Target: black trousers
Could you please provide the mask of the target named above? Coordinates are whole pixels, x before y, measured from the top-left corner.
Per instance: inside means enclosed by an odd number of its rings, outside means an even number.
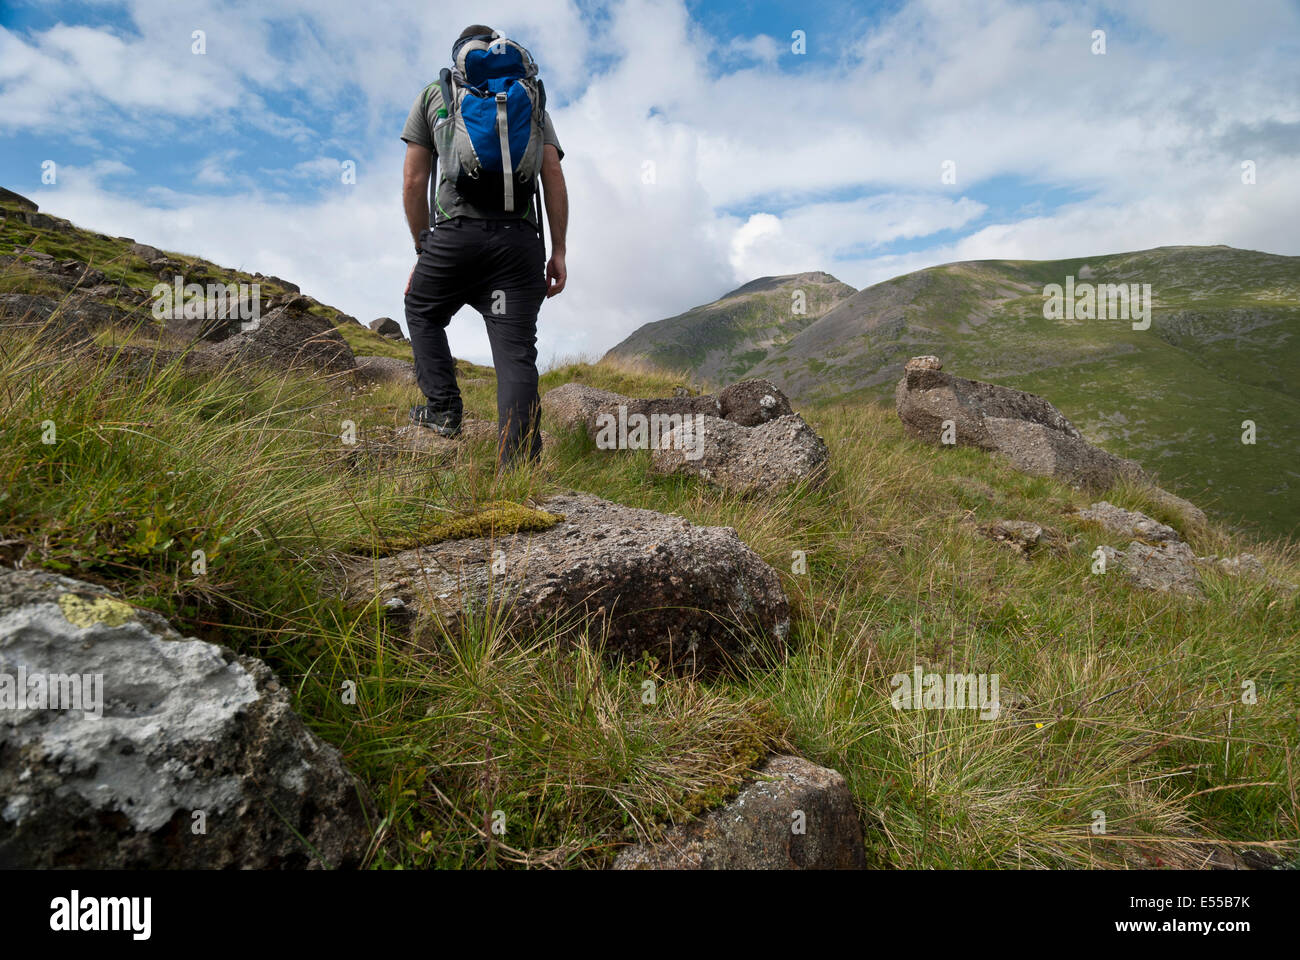
[[[451,414],[457,423],[463,410],[445,329],[454,313],[467,303],[484,316],[498,382],[499,465],[519,458],[537,460],[541,452],[536,339],[538,313],[548,287],[545,277],[544,244],[536,227],[524,220],[483,220],[463,217],[441,223],[421,234],[421,252],[405,298],[405,313],[413,351],[417,383],[433,413]]]

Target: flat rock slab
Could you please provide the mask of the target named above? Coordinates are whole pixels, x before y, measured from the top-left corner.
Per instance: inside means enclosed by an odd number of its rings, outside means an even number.
[[[377,596],[386,607],[415,611],[417,640],[434,627],[421,621],[434,616],[451,632],[458,631],[468,610],[480,614],[490,603],[506,617],[512,629],[543,629],[554,622],[593,617],[589,637],[604,637],[608,654],[632,658],[648,652],[673,669],[714,671],[732,664],[764,661],[784,650],[789,628],[789,606],[777,573],[743,543],[731,527],[698,527],[679,517],[618,505],[583,492],[552,497],[537,506],[565,519],[546,531],[440,542],[380,559],[346,559],[346,594],[353,602],[365,602]]]
[[[373,356],[357,356],[353,373],[354,380],[359,384],[392,383],[406,385],[415,385],[414,362],[393,357]]]
[[[1116,506],[1106,501],[1092,504],[1090,508],[1078,512],[1079,517],[1099,524],[1109,531],[1131,538],[1153,543],[1177,543],[1182,541],[1180,534],[1172,528],[1138,511],[1130,511]]]
[[[682,474],[694,475],[726,490],[743,494],[779,490],[801,482],[817,487],[826,479],[829,454],[826,444],[798,414],[789,414],[750,428],[714,417],[704,417],[701,424],[691,419],[668,434],[660,447],[652,452],[652,469],[662,475]]]
[[[0,709],[0,868],[301,868],[359,865],[371,836],[363,800],[338,751],[311,733],[290,707],[288,694],[263,663],[210,643],[178,634],[163,618],[108,596],[102,588],[51,573],[0,568],[0,679],[27,676],[24,709],[14,708],[15,683],[0,689],[9,709]],[[77,709],[61,699],[57,710],[33,700],[33,677],[79,679],[82,699]],[[194,833],[196,811],[202,814],[207,832]]]
[[[755,781],[745,786],[734,800],[691,823],[672,827],[661,841],[627,848],[616,859],[613,869],[766,870],[864,869],[865,865],[863,834],[846,781],[840,773],[795,756],[777,756],[766,762]]]

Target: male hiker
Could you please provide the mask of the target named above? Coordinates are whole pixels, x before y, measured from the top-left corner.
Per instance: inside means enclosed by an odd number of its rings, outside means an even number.
[[[538,459],[540,452],[536,327],[541,301],[563,291],[566,281],[567,192],[560,162],[563,154],[545,106],[545,93],[532,58],[523,47],[481,24],[464,29],[453,48],[453,65],[418,95],[400,137],[407,143],[403,180],[403,205],[419,259],[406,286],[405,307],[417,382],[428,403],[411,410],[412,421],[450,437],[461,431],[462,404],[445,329],[452,315],[466,303],[480,312],[486,324],[498,382],[498,466]],[[552,253],[548,264],[538,218],[537,180],[541,179]],[[430,190],[432,163],[438,162],[438,178]]]

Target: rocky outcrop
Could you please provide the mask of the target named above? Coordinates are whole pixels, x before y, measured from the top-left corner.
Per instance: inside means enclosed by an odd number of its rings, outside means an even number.
[[[376,597],[388,608],[414,612],[416,638],[435,637],[428,618],[436,618],[451,632],[458,631],[468,610],[477,615],[493,604],[510,625],[528,629],[591,617],[587,636],[604,639],[608,654],[634,659],[647,652],[672,669],[713,671],[734,664],[764,660],[784,649],[789,627],[789,605],[777,574],[727,527],[697,527],[682,518],[611,503],[585,493],[552,496],[538,507],[564,519],[544,531],[435,542],[385,558],[345,560],[345,594],[354,602],[366,602]]]
[[[353,375],[356,382],[363,384],[390,383],[406,385],[415,383],[414,366],[413,362],[393,357],[371,356],[358,356],[355,360],[355,366]]]
[[[16,205],[29,212],[36,212],[39,208],[37,203],[22,195],[2,187],[0,187],[0,202]]]
[[[0,294],[0,324],[17,326],[40,332],[46,337],[56,337],[65,341],[85,338],[100,329],[129,320],[132,315],[122,308],[102,303],[92,298],[78,294],[60,300],[46,296],[19,294]],[[136,315],[137,320],[144,319],[144,315]]]
[[[795,413],[784,393],[767,379],[752,379],[729,385],[718,394],[721,418],[743,426],[751,427]]]
[[[163,618],[107,595],[101,588],[50,573],[0,568],[0,701],[11,709],[0,709],[0,867],[110,869],[135,868],[286,868],[356,866],[364,859],[371,833],[358,785],[344,768],[338,751],[312,734],[290,708],[288,694],[263,663],[202,640],[182,637]]]
[[[382,317],[374,320],[369,324],[369,329],[388,339],[397,340],[403,340],[405,339],[401,326],[393,319],[386,317]]]
[[[266,275],[259,273],[253,273],[254,278],[279,287],[291,293],[301,293],[300,286],[273,275]]]
[[[923,357],[910,360],[896,390],[896,407],[908,434],[934,444],[971,446],[1001,454],[1017,469],[1033,475],[1049,476],[1090,489],[1106,489],[1124,477],[1142,477],[1141,467],[1134,461],[1119,458],[1088,443],[1063,414],[1048,401],[1033,394],[993,384],[961,378],[943,372],[936,357]]]
[[[231,362],[240,365],[251,363],[272,367],[277,370],[307,368],[325,372],[345,372],[355,368],[355,358],[348,344],[332,323],[314,314],[281,307],[247,324],[249,329],[240,331],[215,344],[202,344],[202,350],[207,358],[215,363]]]
[[[541,399],[543,413],[548,414],[565,427],[584,426],[594,441],[597,437],[600,427],[597,420],[603,415],[626,419],[635,416],[653,417],[688,416],[699,414],[717,417],[720,413],[720,405],[714,396],[679,396],[663,398],[634,398],[576,383],[569,383],[548,391]]]
[[[542,398],[542,411],[566,427],[582,426],[600,449],[651,449],[654,471],[663,474],[690,474],[734,492],[749,493],[783,488],[805,481],[817,486],[825,479],[828,453],[825,443],[791,407],[785,395],[767,380],[748,380],[726,387],[718,396],[681,394],[663,398],[634,398],[572,382],[548,391]]]
[[[1098,524],[1109,532],[1131,539],[1125,551],[1106,545],[1097,547],[1105,556],[1107,569],[1117,566],[1134,585],[1141,588],[1201,597],[1200,571],[1212,570],[1233,576],[1244,576],[1289,592],[1296,589],[1295,585],[1273,577],[1253,554],[1243,554],[1232,558],[1198,557],[1176,530],[1140,512],[1123,509],[1103,500],[1076,514],[1082,519]]]
[[[863,834],[846,781],[840,773],[794,756],[773,757],[761,768],[757,779],[743,788],[735,799],[694,822],[670,828],[659,842],[630,847],[618,855],[613,869],[775,870],[864,869],[865,863]]]
[[[1144,589],[1175,593],[1198,597],[1202,595],[1196,570],[1196,557],[1188,545],[1181,542],[1165,542],[1155,546],[1137,541],[1131,541],[1126,550],[1118,550],[1105,544],[1097,548],[1105,555],[1107,572],[1113,568],[1121,569],[1134,586]]]
[[[1156,543],[1176,543],[1182,540],[1178,532],[1172,528],[1139,512],[1126,510],[1115,506],[1107,501],[1101,501],[1077,513],[1079,518],[1097,523],[1109,531],[1125,537]]]
[[[542,409],[565,427],[585,426],[594,439],[597,429],[594,419],[602,413],[618,416],[620,407],[624,407],[627,415],[702,415],[727,420],[750,428],[794,412],[786,395],[767,379],[755,379],[738,382],[723,389],[716,397],[710,394],[692,395],[683,390],[672,397],[658,398],[635,398],[573,382],[551,389],[542,398]]]
[[[703,418],[702,425],[693,420],[685,420],[682,425],[669,432],[652,455],[652,467],[656,473],[695,475],[724,489],[743,494],[782,489],[803,481],[816,488],[826,479],[829,453],[825,443],[798,414],[789,414],[750,428],[711,416]]]
[[[139,243],[132,243],[128,249],[129,253],[143,260],[147,263],[152,264],[160,260],[164,261],[168,259],[166,254],[159,249],[150,245]]]

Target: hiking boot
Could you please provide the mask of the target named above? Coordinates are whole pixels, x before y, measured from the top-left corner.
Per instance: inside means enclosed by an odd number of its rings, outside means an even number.
[[[443,437],[452,438],[458,435],[461,431],[461,418],[458,414],[434,410],[426,405],[411,408],[410,417],[412,423],[433,430]]]

